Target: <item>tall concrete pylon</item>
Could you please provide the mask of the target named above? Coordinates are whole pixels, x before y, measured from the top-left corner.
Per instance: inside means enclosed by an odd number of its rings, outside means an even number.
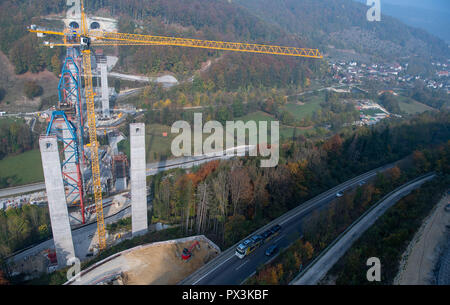
[[[130,125],[130,169],[131,191],[132,219],[132,235],[135,236],[144,234],[148,231],[147,208],[146,183],[146,157],[145,140],[145,123],[135,123]]]
[[[48,202],[49,211],[56,254],[59,267],[66,267],[69,260],[75,257],[75,253],[71,231],[64,186],[59,155],[57,139],[53,134],[49,136],[41,136],[39,141],[42,163]]]
[[[110,117],[109,96],[108,81],[107,74],[107,65],[106,60],[103,60],[99,62],[101,81],[101,96],[102,110],[102,114],[104,118],[108,118]]]

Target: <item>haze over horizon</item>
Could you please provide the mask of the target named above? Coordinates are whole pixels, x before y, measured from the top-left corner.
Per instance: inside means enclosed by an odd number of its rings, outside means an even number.
[[[442,39],[448,43],[450,43],[450,31],[447,30],[450,28],[450,1],[446,0],[429,0],[425,1],[419,0],[381,0],[381,6],[382,14],[384,14],[397,18],[406,24],[415,27],[423,29],[432,34]],[[354,0],[366,4],[367,0]]]

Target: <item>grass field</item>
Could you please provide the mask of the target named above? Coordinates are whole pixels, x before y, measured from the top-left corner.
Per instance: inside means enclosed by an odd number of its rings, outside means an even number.
[[[362,109],[360,112],[365,115],[374,116],[377,114],[381,113],[385,113],[384,112],[377,108],[370,108],[366,109]]]
[[[4,178],[8,177],[10,186],[22,185],[37,182],[44,181],[43,174],[41,159],[40,155],[40,151],[36,149],[14,156],[7,157],[1,160],[0,161],[0,177]]]
[[[0,117],[0,127],[4,126],[5,125],[9,125],[15,122],[20,123],[24,123],[25,121],[26,120],[16,118],[4,117]]]
[[[258,112],[251,113],[247,115],[237,119],[235,120],[244,120],[242,121],[247,122],[250,120],[255,120],[256,122],[263,121],[273,121],[276,119],[275,118],[268,114],[261,111],[256,111]],[[292,137],[294,133],[295,127],[285,126],[280,124],[280,128],[279,133],[281,139],[283,139],[292,138]],[[304,134],[308,132],[308,130],[307,129],[303,129],[297,128],[295,132],[297,136],[298,135]],[[314,112],[313,107],[308,107],[309,111]],[[303,107],[307,105],[306,104],[304,106],[296,105],[293,106]],[[269,131],[268,138],[270,141],[270,133]],[[320,107],[319,102],[317,105]]]
[[[435,109],[427,105],[423,104],[411,99],[409,99],[409,103],[408,103],[406,98],[402,98],[404,99],[399,99],[399,106],[402,111],[408,114],[412,114],[421,113],[429,110],[433,110]]]
[[[257,112],[250,113],[242,117],[236,118],[236,122],[238,120],[243,120],[241,121],[247,122],[251,120],[253,120],[257,122],[262,121],[274,121],[275,119],[274,117],[262,111],[255,111]]]
[[[158,161],[165,158],[170,158],[171,154],[170,148],[172,140],[177,136],[170,133],[170,126],[163,125],[159,124],[152,124],[146,126],[146,161],[151,162]],[[130,143],[128,139],[121,141],[118,145],[118,149],[128,155],[128,159],[130,156],[129,152],[130,150]],[[166,137],[162,134],[165,132],[168,133]]]
[[[302,105],[294,103],[289,103],[283,108],[292,114],[297,121],[301,120],[307,117],[307,116],[311,116],[314,112],[321,108],[320,103],[324,102],[324,98],[322,94],[317,94],[317,95],[307,98],[304,99],[304,104]]]

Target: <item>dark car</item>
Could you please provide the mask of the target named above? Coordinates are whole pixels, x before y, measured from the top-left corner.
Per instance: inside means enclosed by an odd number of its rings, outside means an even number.
[[[276,235],[274,234],[278,234],[281,229],[281,226],[277,224],[277,225],[274,226],[270,229],[272,233],[272,234]]]
[[[266,253],[265,251],[265,255],[270,256],[271,256],[276,253],[278,252],[278,246],[275,244],[267,248]]]
[[[271,230],[267,230],[265,231],[261,234],[262,238],[266,241],[267,240],[271,237],[272,233],[272,231]]]

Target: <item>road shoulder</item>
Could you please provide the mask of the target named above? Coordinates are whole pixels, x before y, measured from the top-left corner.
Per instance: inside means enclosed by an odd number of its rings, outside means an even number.
[[[436,284],[436,279],[434,273],[435,267],[440,257],[447,242],[448,235],[446,227],[450,222],[450,212],[445,211],[446,205],[450,203],[450,195],[446,194],[439,202],[426,218],[403,254],[400,264],[399,271],[394,280],[394,285],[419,285]]]

